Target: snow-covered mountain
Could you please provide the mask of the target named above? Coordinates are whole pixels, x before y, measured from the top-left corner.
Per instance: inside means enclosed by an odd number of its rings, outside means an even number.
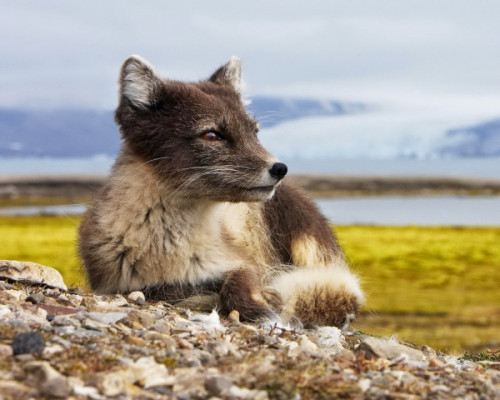
[[[0,156],[20,157],[31,156],[64,157],[86,157],[98,154],[115,155],[119,148],[120,140],[112,111],[72,110],[42,110],[28,111],[0,109]],[[256,116],[263,128],[271,127],[290,120],[316,116],[336,116],[361,112],[366,108],[361,104],[298,98],[254,97],[248,108],[250,113]]]
[[[500,156],[500,118],[485,121],[484,117],[437,113],[395,112],[373,109],[360,103],[348,103],[336,101],[299,98],[265,97],[253,97],[249,110],[260,122],[262,129],[260,136],[265,146],[279,158],[288,159],[366,158],[385,159],[392,158],[493,157]],[[119,149],[120,141],[112,111],[72,110],[5,110],[0,110],[0,157],[88,157],[100,154],[114,156]]]

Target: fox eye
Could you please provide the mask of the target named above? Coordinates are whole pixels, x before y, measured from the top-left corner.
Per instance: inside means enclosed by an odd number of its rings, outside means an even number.
[[[206,132],[201,135],[201,138],[208,141],[218,141],[223,140],[223,137],[219,136],[221,135],[217,133],[212,131],[208,131],[210,132]]]

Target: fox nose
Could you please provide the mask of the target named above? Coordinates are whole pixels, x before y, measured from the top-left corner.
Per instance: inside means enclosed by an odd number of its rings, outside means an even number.
[[[277,163],[274,163],[269,171],[269,174],[274,178],[278,180],[280,180],[284,178],[287,173],[288,169],[287,165],[283,163],[279,162],[275,162]]]

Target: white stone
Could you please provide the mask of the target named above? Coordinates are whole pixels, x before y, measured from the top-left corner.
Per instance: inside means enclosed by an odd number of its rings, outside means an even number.
[[[320,348],[331,348],[335,347],[336,348],[340,346],[339,351],[342,347],[340,342],[341,340],[341,330],[335,327],[323,326],[325,327],[320,327],[315,331],[316,335],[317,343]]]
[[[0,318],[5,318],[11,315],[13,313],[7,305],[0,305]]]
[[[0,359],[8,358],[9,357],[13,355],[13,351],[12,346],[3,344],[0,344]]]
[[[55,354],[65,351],[64,347],[59,344],[53,344],[53,345],[45,347],[42,354],[43,358],[48,359],[49,359]]]
[[[87,397],[94,400],[103,400],[106,398],[99,394],[99,391],[94,387],[78,385],[73,386],[73,392],[76,396]]]
[[[64,290],[68,290],[65,284],[61,274],[56,269],[46,266],[30,262],[23,262],[8,260],[0,260],[0,277],[7,278],[16,281],[25,281],[36,284],[40,284]]]
[[[359,379],[358,385],[361,390],[363,393],[367,391],[370,387],[371,386],[371,382],[370,379],[361,379],[360,381]]]
[[[234,385],[226,391],[223,394],[229,397],[234,397],[240,399],[264,400],[268,400],[268,396],[267,392],[258,390],[253,390],[242,388]]]
[[[18,301],[24,300],[27,297],[26,294],[21,291],[14,289],[7,289],[9,290],[5,290],[4,293],[7,293],[9,296]]]
[[[87,313],[87,317],[92,320],[97,321],[104,324],[112,324],[126,317],[129,314],[126,312],[110,312],[106,313],[90,312],[91,313]]]
[[[139,382],[144,388],[159,386],[168,384],[168,380],[169,374],[167,369],[165,365],[159,364],[155,361],[154,357],[143,357],[137,360],[131,367],[135,377],[135,380]]]
[[[131,379],[126,371],[114,371],[116,372],[106,373],[100,375],[97,386],[101,394],[105,396],[113,397],[122,394],[125,390],[125,385],[132,380]]]
[[[135,303],[138,299],[141,299],[143,301],[145,301],[145,295],[140,291],[134,291],[129,294],[127,298],[128,298],[128,300]]]

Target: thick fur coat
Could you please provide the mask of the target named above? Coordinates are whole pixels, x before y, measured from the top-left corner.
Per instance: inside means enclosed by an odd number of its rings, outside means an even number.
[[[161,79],[148,62],[136,55],[124,61],[120,76],[120,102],[115,116],[123,139],[122,148],[107,182],[88,209],[80,227],[79,250],[92,288],[99,294],[143,290],[149,297],[187,304],[217,306],[224,314],[237,309],[243,319],[252,320],[279,314],[285,321],[307,326],[328,325],[342,327],[354,317],[364,298],[356,278],[345,264],[341,249],[326,220],[302,191],[282,180],[288,169],[261,146],[257,136],[258,124],[245,110],[241,97],[241,64],[234,56],[205,82],[189,83]]]

